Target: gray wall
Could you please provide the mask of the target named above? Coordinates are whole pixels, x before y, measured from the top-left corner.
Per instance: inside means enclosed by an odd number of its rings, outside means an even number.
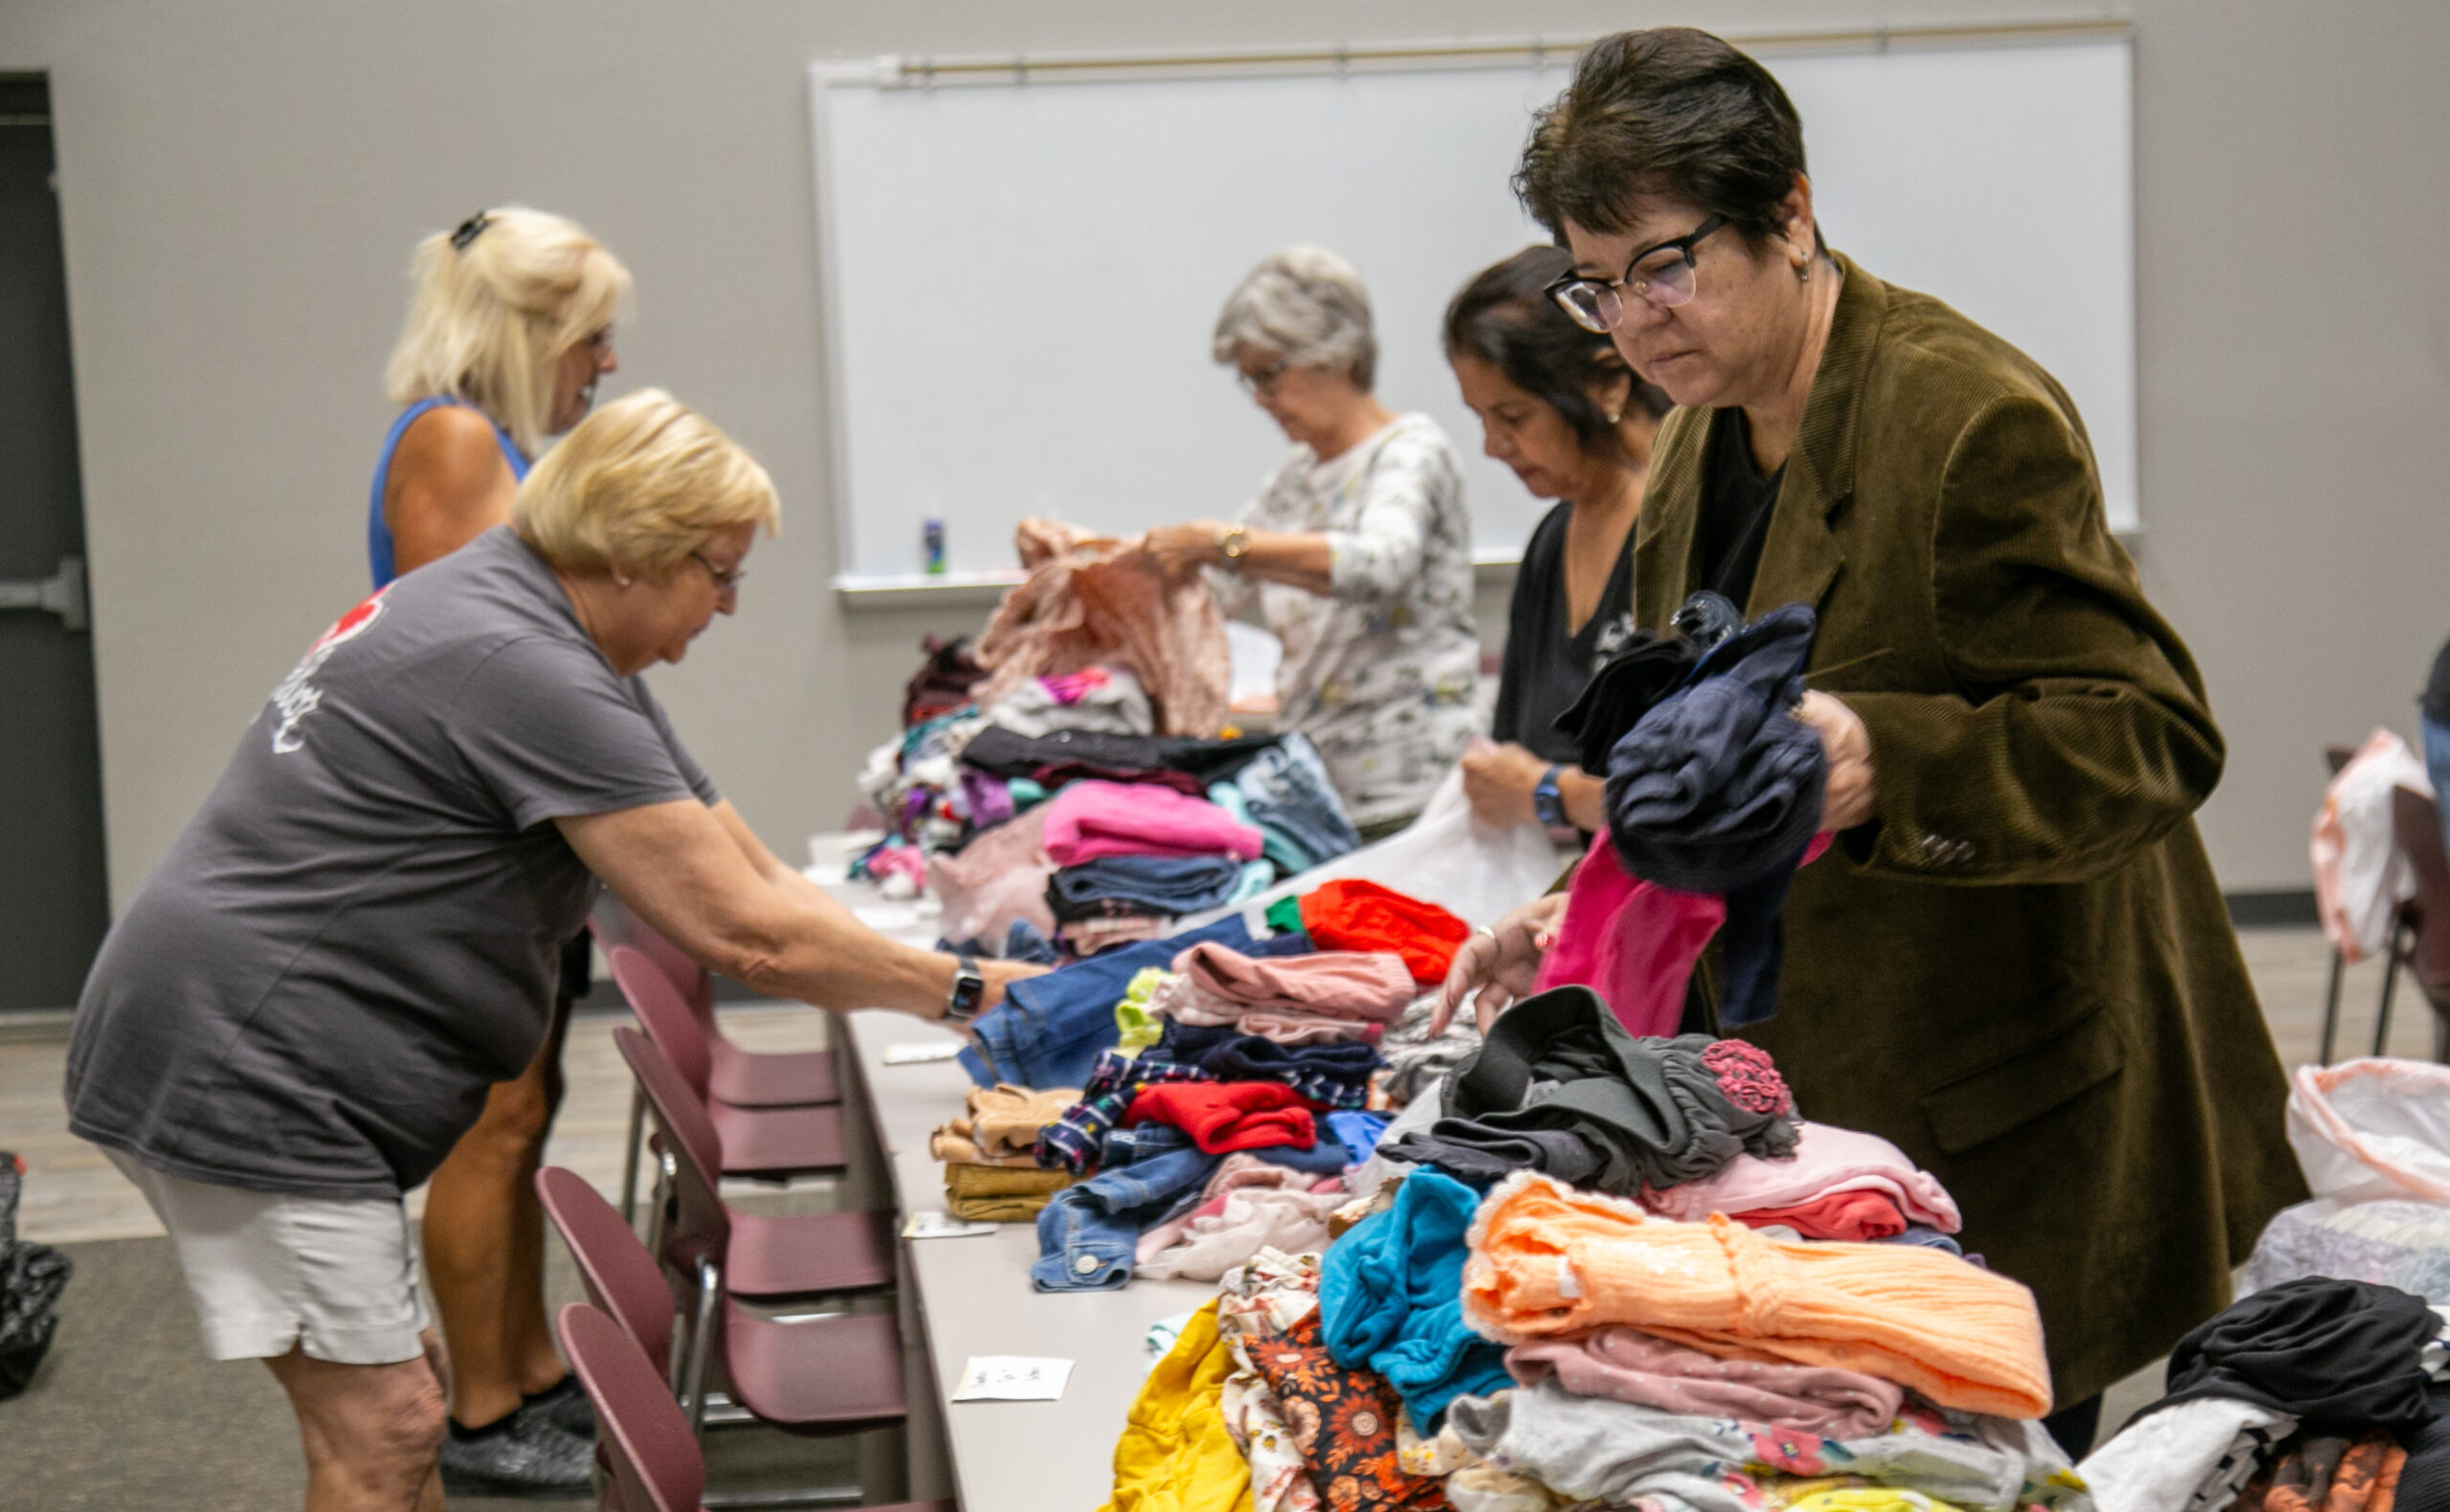
[[[1089,50],[1592,32],[1667,20],[1737,28],[2099,15],[2098,7],[2031,0],[1926,0],[1871,11],[1828,0],[1719,0],[1680,7],[1588,3],[1040,4],[905,0],[858,8],[771,0],[440,0],[382,8],[286,0],[12,0],[0,10],[0,70],[48,70],[54,85],[93,559],[107,812],[115,896],[124,900],[194,808],[264,693],[364,583],[361,522],[369,459],[388,415],[377,376],[403,305],[406,252],[417,236],[490,202],[525,201],[581,218],[631,263],[641,294],[613,388],[652,381],[702,407],[768,462],[786,499],[787,534],[760,549],[741,613],[657,679],[685,735],[755,825],[786,854],[845,812],[858,756],[888,730],[918,635],[977,615],[842,614],[833,597],[804,64],[825,55]],[[2409,700],[2450,619],[2431,587],[2450,555],[2450,520],[2429,484],[2445,474],[2450,336],[2439,261],[2450,229],[2439,81],[2450,74],[2450,8],[2261,0],[2135,0],[2145,575],[2203,662],[2233,751],[2227,779],[2203,819],[2228,887],[2305,886],[2304,841],[2324,742],[2412,721]],[[947,421],[995,396],[947,386]]]

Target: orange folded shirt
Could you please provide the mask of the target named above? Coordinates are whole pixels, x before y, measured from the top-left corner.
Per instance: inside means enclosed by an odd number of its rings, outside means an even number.
[[[1457,950],[1471,933],[1466,923],[1446,909],[1365,879],[1338,878],[1301,897],[1298,906],[1303,927],[1321,950],[1391,952],[1400,956],[1417,984],[1442,983]]]
[[[1466,1322],[1482,1334],[1512,1344],[1620,1323],[1726,1358],[1759,1356],[1868,1373],[1916,1390],[1945,1407],[2028,1420],[2050,1411],[2050,1380],[2038,1308],[2025,1286],[1943,1252],[1915,1246],[1775,1242],[1715,1213],[1703,1225],[1649,1217],[1632,1204],[1572,1189],[1542,1174],[1524,1171],[1496,1187],[1473,1219],[1462,1301]]]

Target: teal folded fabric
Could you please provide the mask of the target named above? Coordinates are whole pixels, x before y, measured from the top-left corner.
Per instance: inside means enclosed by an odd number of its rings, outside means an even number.
[[[1462,1394],[1486,1395],[1510,1386],[1502,1346],[1474,1334],[1463,1322],[1460,1295],[1468,1226],[1481,1196],[1472,1189],[1434,1169],[1421,1167],[1403,1180],[1389,1210],[1365,1218],[1325,1252],[1320,1286],[1322,1339],[1338,1365],[1373,1369],[1396,1390],[1420,1432],[1432,1434],[1450,1401]]]

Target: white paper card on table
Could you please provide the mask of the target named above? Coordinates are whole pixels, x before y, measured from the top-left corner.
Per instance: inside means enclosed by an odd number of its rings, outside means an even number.
[[[1059,1401],[1075,1362],[1065,1359],[1008,1356],[969,1356],[960,1384],[950,1398],[954,1402],[991,1400],[1031,1401]]]
[[[886,1066],[936,1062],[954,1058],[963,1047],[960,1040],[947,1040],[939,1042],[909,1042],[890,1044],[883,1049],[882,1061]]]
[[[913,927],[919,923],[919,910],[909,903],[880,902],[858,904],[853,909],[854,916],[862,923],[881,934]]]
[[[944,1210],[917,1211],[909,1215],[902,1231],[903,1237],[915,1239],[952,1237],[998,1233],[998,1224],[959,1219]]]

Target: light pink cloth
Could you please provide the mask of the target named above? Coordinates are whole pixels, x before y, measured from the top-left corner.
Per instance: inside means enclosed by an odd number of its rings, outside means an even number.
[[[1734,1215],[1757,1210],[1800,1207],[1827,1194],[1856,1190],[1887,1194],[1909,1220],[1953,1234],[1963,1227],[1959,1209],[1938,1180],[1918,1168],[1898,1147],[1879,1135],[1797,1120],[1798,1144],[1793,1155],[1774,1161],[1740,1154],[1719,1176],[1660,1190],[1643,1190],[1643,1205],[1659,1215],[1681,1221],[1704,1221],[1712,1212]]]
[[[1253,1185],[1229,1190],[1192,1213],[1176,1240],[1150,1255],[1144,1240],[1137,1274],[1154,1279],[1180,1278],[1212,1282],[1267,1247],[1291,1255],[1324,1250],[1329,1241],[1326,1218],[1349,1198],[1342,1190],[1319,1190]]]
[[[1215,734],[1227,716],[1232,662],[1222,616],[1201,573],[1169,577],[1156,571],[1139,538],[1120,541],[1058,522],[1025,519],[1015,530],[1015,549],[1030,577],[1007,594],[977,639],[974,655],[991,676],[971,696],[984,708],[1011,696],[1035,676],[1059,676],[1104,663],[1134,671],[1159,715],[1162,734],[1204,737]]]
[[[1507,1351],[1504,1362],[1515,1380],[1527,1388],[1552,1376],[1565,1390],[1577,1396],[1605,1398],[1679,1414],[1728,1417],[1840,1440],[1886,1434],[1903,1406],[1902,1387],[1859,1371],[1803,1366],[1771,1359],[1721,1358],[1624,1326],[1608,1326],[1575,1339],[1547,1340],[1517,1345]]]
[[[1042,936],[1053,939],[1058,927],[1045,899],[1046,885],[1058,865],[1046,853],[1043,842],[1046,805],[1041,804],[974,837],[959,854],[931,856],[927,868],[929,885],[943,902],[942,930],[945,938],[959,942],[981,940],[1000,949],[1013,920],[1027,920]]]
[[[1148,1006],[1150,1012],[1182,1024],[1212,1027],[1228,1026],[1289,1046],[1376,1038],[1384,1032],[1381,1025],[1349,1018],[1255,1008],[1211,993],[1182,975],[1174,975],[1150,995]]]
[[[1125,784],[1085,779],[1068,784],[1044,804],[1046,851],[1059,866],[1069,867],[1104,856],[1138,856],[1185,857],[1229,856],[1247,861],[1258,857],[1264,839],[1258,828],[1239,822],[1216,804],[1151,784]]]
[[[1597,834],[1574,876],[1555,944],[1543,961],[1534,990],[1577,984],[1593,989],[1633,1035],[1673,1036],[1678,1031],[1691,970],[1726,918],[1725,901],[1716,895],[1677,892],[1630,876],[1623,869],[1609,834]],[[1813,838],[1799,865],[1808,864],[1826,850],[1832,837],[1822,834]]]
[[[1254,958],[1214,942],[1202,942],[1176,955],[1171,967],[1205,998],[1195,1000],[1201,1009],[1222,1013],[1234,1007],[1272,1013],[1362,1020],[1383,1024],[1397,1018],[1418,991],[1407,965],[1394,953],[1328,951],[1297,956]]]
[[[1180,1239],[1194,1217],[1221,1212],[1225,1194],[1247,1186],[1303,1190],[1313,1183],[1304,1173],[1244,1152],[1234,1152],[1225,1157],[1203,1189],[1201,1204],[1190,1211],[1145,1230],[1137,1243],[1137,1263],[1144,1263]]]

